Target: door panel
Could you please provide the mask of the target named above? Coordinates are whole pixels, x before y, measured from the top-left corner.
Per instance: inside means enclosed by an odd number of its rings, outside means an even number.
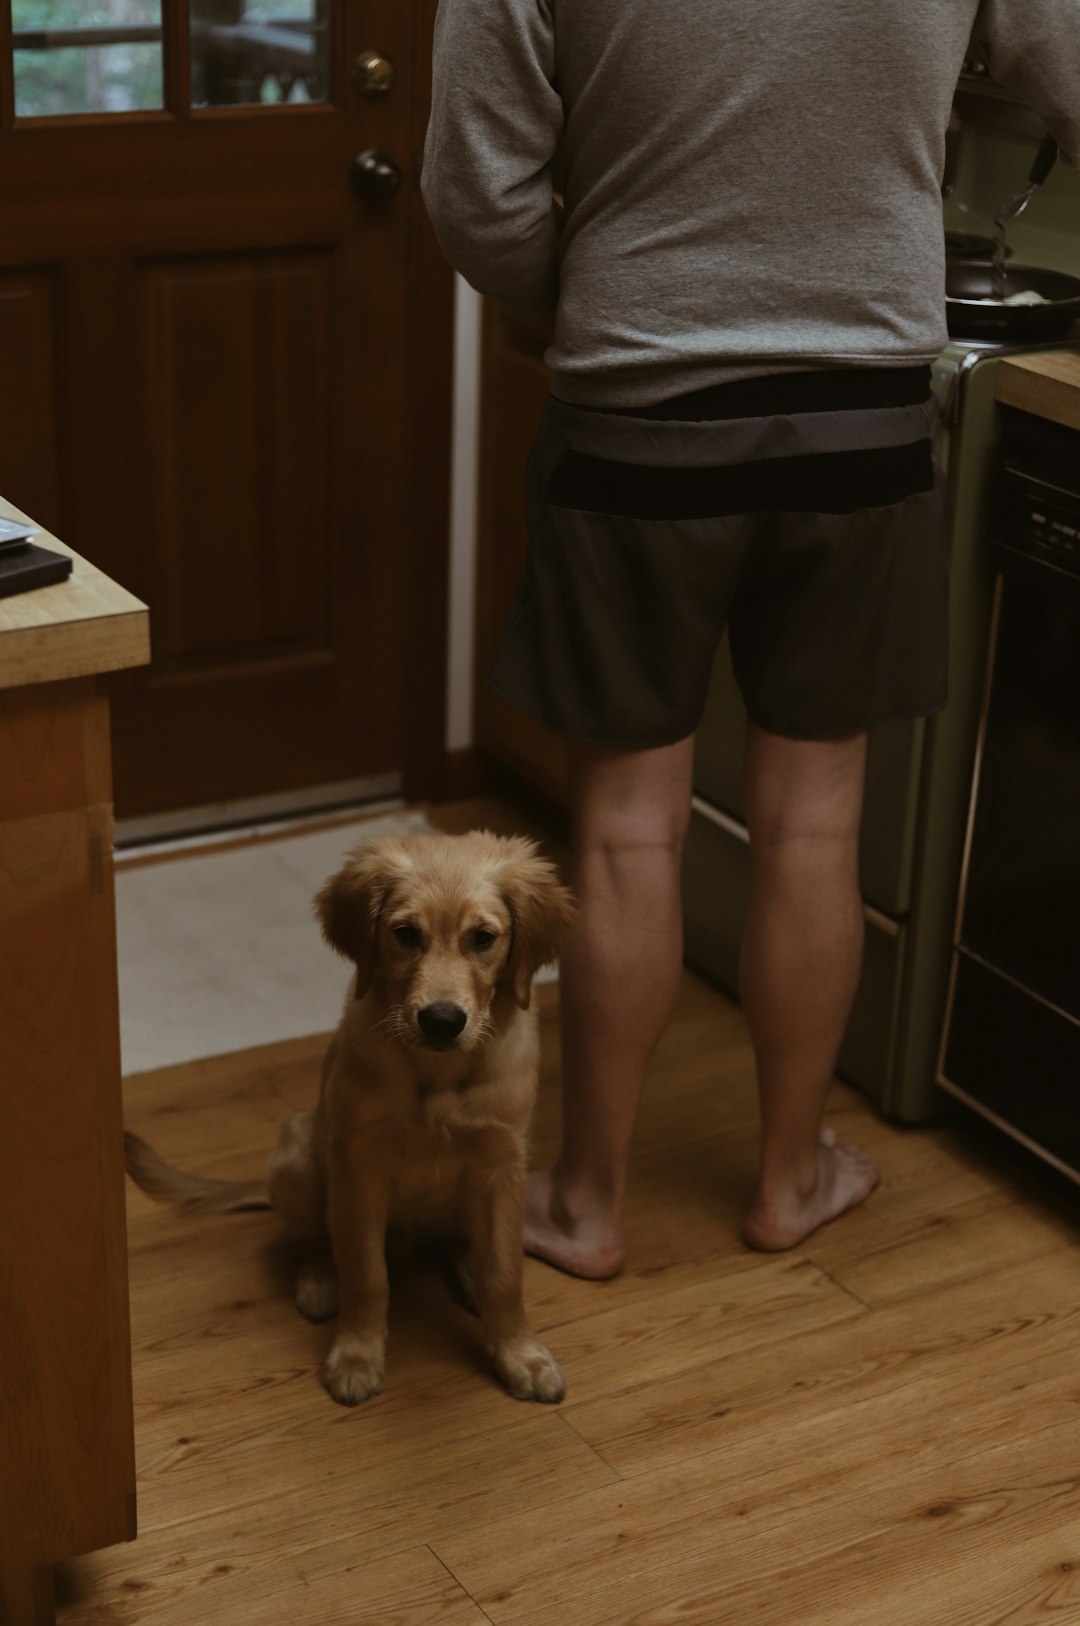
[[[155,656],[159,669],[216,657],[225,650],[277,660],[289,646],[328,648],[331,641],[329,526],[331,415],[329,362],[332,254],[325,252],[282,256],[270,254],[143,268],[147,407],[161,575],[155,595],[162,607],[155,624]],[[219,588],[211,595],[203,589],[208,580]]]
[[[0,62],[0,186],[6,201],[0,250],[0,332],[19,330],[11,350],[29,378],[29,412],[4,404],[0,490],[151,605],[152,666],[117,681],[114,738],[118,811],[127,816],[391,774],[403,764],[403,615],[417,503],[410,481],[415,413],[412,381],[444,387],[443,356],[426,368],[408,343],[421,285],[413,269],[416,244],[431,258],[418,201],[416,139],[427,113],[414,104],[414,53],[428,50],[434,8],[424,1],[266,0],[257,16],[239,0],[163,0],[129,0],[129,20],[104,29],[78,28],[75,0],[16,0],[14,51]],[[157,44],[164,69],[163,112],[138,111],[139,86],[123,91],[63,78],[67,105],[121,105],[111,114],[18,118],[11,109],[32,102],[26,16],[55,19],[41,57],[56,66],[67,49],[95,52]],[[358,196],[350,183],[354,157],[375,148],[398,165],[401,184],[386,197]],[[372,49],[394,63],[393,88],[372,99],[353,82],[353,62]],[[441,673],[425,699],[438,707]],[[416,545],[442,548],[440,535]]]

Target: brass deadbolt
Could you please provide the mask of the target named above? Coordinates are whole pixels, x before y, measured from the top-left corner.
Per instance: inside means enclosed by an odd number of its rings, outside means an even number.
[[[368,50],[361,52],[356,61],[353,72],[354,81],[361,94],[374,100],[389,93],[395,81],[395,71],[392,61],[377,52]]]

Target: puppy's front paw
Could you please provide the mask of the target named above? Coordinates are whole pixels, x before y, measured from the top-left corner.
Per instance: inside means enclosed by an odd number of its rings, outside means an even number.
[[[320,1374],[320,1380],[333,1399],[342,1405],[353,1406],[380,1392],[383,1386],[385,1362],[383,1347],[348,1334],[335,1338]]]
[[[559,1403],[565,1396],[565,1382],[560,1368],[549,1350],[537,1340],[531,1338],[494,1349],[494,1363],[499,1376],[514,1399]]]

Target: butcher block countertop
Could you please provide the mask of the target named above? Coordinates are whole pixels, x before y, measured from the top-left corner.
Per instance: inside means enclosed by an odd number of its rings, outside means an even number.
[[[48,549],[65,553],[73,559],[73,574],[65,581],[0,599],[0,690],[81,677],[147,664],[150,658],[149,615],[145,605],[53,536],[42,530],[33,540]],[[0,516],[22,521],[31,519],[0,496]]]
[[[1010,357],[1002,360],[998,368],[996,394],[998,401],[1075,429],[1080,429],[1080,351],[1060,350]]]

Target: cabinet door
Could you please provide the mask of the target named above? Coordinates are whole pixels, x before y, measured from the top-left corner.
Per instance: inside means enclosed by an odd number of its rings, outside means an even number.
[[[15,1597],[31,1576],[56,1560],[134,1536],[135,1477],[127,1281],[107,707],[91,680],[0,693],[0,1303],[0,1365],[5,1400],[0,1409],[0,1460],[3,1464],[0,1546],[4,1593]]]

